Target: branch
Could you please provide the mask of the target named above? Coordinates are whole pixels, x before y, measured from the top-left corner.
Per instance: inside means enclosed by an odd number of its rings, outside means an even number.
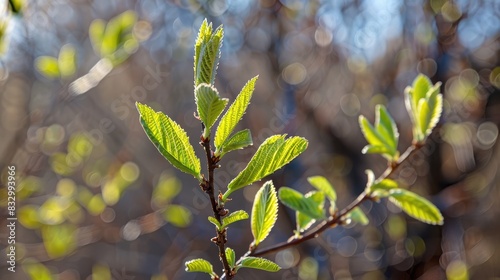
[[[211,149],[210,142],[210,138],[202,138],[200,144],[204,147],[206,154],[207,159],[208,177],[208,181],[205,179],[200,185],[203,190],[208,194],[210,199],[214,216],[222,225],[222,217],[227,215],[227,211],[224,207],[224,205],[219,205],[215,198],[214,187],[214,171],[217,166],[217,159],[213,157],[213,153]],[[233,278],[233,275],[226,256],[225,251],[225,244],[227,241],[226,228],[221,231],[216,229],[217,236],[211,240],[218,246],[219,250],[219,256],[222,263],[224,267],[224,271],[226,276],[229,280]]]
[[[249,251],[243,256],[252,256],[256,257],[275,252],[300,244],[308,240],[318,237],[323,232],[328,229],[336,226],[342,224],[344,217],[356,207],[366,200],[370,200],[371,198],[367,192],[363,191],[355,200],[337,214],[329,218],[301,237],[292,239],[289,241],[280,243],[273,246],[256,251]],[[399,161],[393,163],[381,174],[377,180],[382,180],[391,176],[396,170],[400,166],[408,159],[411,154],[422,147],[421,145],[413,144],[404,153],[398,160]]]

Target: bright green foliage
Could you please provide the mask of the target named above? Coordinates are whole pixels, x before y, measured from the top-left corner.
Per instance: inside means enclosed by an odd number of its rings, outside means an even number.
[[[74,226],[70,224],[62,224],[55,226],[43,226],[41,231],[44,245],[48,255],[52,258],[57,258],[65,256],[73,251],[76,247],[76,231]]]
[[[249,129],[246,129],[239,131],[234,134],[228,139],[226,141],[223,147],[223,151],[220,155],[220,157],[224,156],[226,153],[237,149],[241,149],[251,145],[253,145],[253,143],[251,133]]]
[[[38,209],[40,208],[34,205],[26,205],[19,208],[17,215],[19,221],[25,228],[30,229],[35,229],[40,228],[41,224],[38,217]]]
[[[229,225],[235,222],[249,218],[249,216],[247,212],[243,210],[239,210],[232,212],[232,213],[222,219],[222,228],[226,228]]]
[[[299,155],[307,148],[308,142],[307,140],[301,137],[291,137],[285,140],[286,134],[282,135],[274,135],[265,140],[260,146],[257,151],[243,171],[242,171],[229,183],[227,192],[223,196],[223,200],[226,200],[229,195],[234,191],[253,183],[274,172],[279,169]]]
[[[228,247],[225,249],[226,257],[231,268],[234,268],[236,259],[235,252],[234,250]]]
[[[225,152],[226,141],[244,114],[249,104],[255,87],[255,83],[258,77],[258,75],[247,82],[243,88],[229,108],[223,116],[216,131],[214,143],[216,148],[215,155],[218,156]]]
[[[72,45],[66,44],[60,50],[58,58],[53,57],[49,56],[44,56],[38,57],[35,61],[35,68],[43,75],[48,78],[54,79],[57,78],[67,78],[72,76],[76,71],[76,51]]]
[[[305,231],[306,230],[312,226],[312,224],[317,220],[297,210],[296,215],[297,230],[296,233],[298,234]],[[323,212],[324,205],[325,199],[325,193],[321,191],[313,191],[308,193],[304,196],[306,200],[308,200],[318,207],[318,212]]]
[[[25,261],[22,266],[24,271],[29,275],[30,279],[35,280],[50,280],[55,279],[48,268],[42,264],[37,262],[32,261],[32,259],[28,259],[30,260]]]
[[[362,210],[358,207],[356,207],[348,214],[348,218],[349,218],[355,222],[356,222],[362,225],[367,225],[369,222],[369,220]]]
[[[390,195],[390,190],[398,187],[398,183],[395,181],[391,179],[383,179],[383,180],[375,182],[370,186],[369,191],[373,197],[381,198],[386,197]]]
[[[213,270],[213,267],[211,263],[203,259],[199,258],[200,259],[196,259],[186,262],[185,264],[186,268],[184,269],[188,272],[201,272],[206,273],[212,276],[212,277],[216,275],[215,274]]]
[[[214,32],[212,28],[212,23],[208,24],[206,18],[201,25],[195,45],[194,68],[194,75],[195,87],[202,83],[210,84],[214,84],[217,69],[220,56],[220,51],[223,39],[223,27],[219,26]]]
[[[203,137],[209,138],[211,128],[228,103],[228,98],[220,98],[219,94],[216,88],[208,84],[203,83],[198,86],[195,90],[195,100],[197,107],[198,114],[205,127]]]
[[[310,184],[318,190],[324,193],[330,202],[331,204],[332,209],[335,208],[335,207],[337,196],[334,188],[326,178],[322,176],[314,176],[312,177],[308,177],[307,179]]]
[[[208,216],[208,218],[209,222],[210,222],[216,226],[218,230],[221,230],[222,226],[216,218],[212,216]]]
[[[139,40],[132,31],[137,21],[137,16],[135,12],[131,10],[129,10],[113,18],[107,23],[105,21],[98,19],[92,22],[89,29],[89,36],[95,52],[102,58],[109,59],[114,65],[118,65],[127,59],[130,55],[136,51],[139,45]]]
[[[139,103],[135,103],[140,114],[141,123],[145,131],[149,138],[163,156],[175,167],[184,172],[192,175],[200,181],[202,180],[201,173],[200,175],[201,169],[200,161],[195,154],[193,146],[189,143],[189,139],[185,132],[177,123],[161,112],[156,112],[148,106]]]
[[[394,121],[383,105],[376,105],[376,117],[374,126],[372,126],[366,118],[362,114],[359,118],[359,124],[364,135],[369,144],[363,148],[362,153],[376,153],[381,154],[390,161],[395,161],[399,158],[399,153],[397,149],[399,134],[396,125]]]
[[[323,207],[322,208],[320,204],[324,202],[319,203],[319,198],[316,202],[317,197],[311,198],[307,198],[301,193],[293,189],[286,187],[281,187],[279,190],[279,198],[283,204],[292,209],[302,213],[314,219],[321,219],[325,218]],[[323,194],[322,191],[318,193]],[[324,194],[323,199],[324,201]]]
[[[241,264],[237,267],[239,268],[243,267],[257,269],[264,270],[270,272],[276,272],[278,271],[282,268],[275,263],[269,260],[263,258],[253,257],[245,257],[241,259]]]
[[[413,124],[413,137],[415,142],[422,143],[431,132],[436,125],[442,113],[442,94],[438,92],[441,84],[440,82],[433,85],[429,78],[422,74],[420,74],[415,79],[412,87],[407,87],[405,90],[405,103]]]
[[[398,188],[394,188],[389,191],[389,200],[409,215],[414,218],[421,221],[429,224],[438,225],[443,225],[443,217],[438,208],[426,199],[410,191]]]
[[[267,181],[259,190],[256,194],[255,197],[252,209],[251,226],[251,230],[254,237],[253,244],[257,246],[261,242],[267,237],[276,222],[278,210],[278,201],[275,188],[272,181]]]

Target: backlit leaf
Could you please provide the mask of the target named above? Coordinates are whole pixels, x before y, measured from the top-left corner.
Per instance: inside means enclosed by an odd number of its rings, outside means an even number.
[[[206,135],[203,136],[207,138],[209,135],[210,129],[218,118],[228,103],[228,99],[224,98],[220,98],[219,94],[216,88],[208,84],[200,84],[195,90],[195,100],[197,107],[198,114],[201,120],[205,126]]]
[[[226,140],[224,144],[221,148],[221,153],[220,157],[229,152],[237,149],[241,149],[248,146],[253,145],[253,142],[251,134],[249,129],[245,129],[240,131],[239,131],[232,135],[230,138]]]
[[[306,149],[308,144],[307,140],[301,137],[291,137],[285,140],[285,135],[274,135],[265,140],[260,146],[257,151],[248,164],[228,185],[228,189],[223,196],[223,200],[226,200],[231,193],[236,190],[251,184],[276,171],[291,161],[299,155]]]
[[[243,88],[229,108],[223,116],[217,128],[215,135],[214,143],[216,148],[215,155],[219,155],[225,143],[229,136],[233,131],[235,127],[240,120],[244,114],[249,104],[255,87],[255,83],[258,77],[258,75],[247,82]]]
[[[241,263],[239,267],[258,269],[270,272],[276,272],[278,271],[282,268],[275,263],[269,260],[263,258],[253,257],[243,257]]]
[[[214,32],[212,28],[212,23],[208,24],[207,20],[205,19],[200,27],[197,39],[195,43],[194,72],[195,87],[202,83],[214,84],[216,73],[220,56],[220,51],[223,39],[223,27],[219,26]]]
[[[410,191],[398,188],[390,190],[389,200],[409,215],[414,218],[421,221],[429,224],[438,225],[443,225],[443,217],[439,210],[436,206],[426,199]]]
[[[225,249],[226,257],[231,268],[234,268],[236,259],[235,252],[234,250],[228,247]]]
[[[149,138],[163,156],[175,167],[182,171],[192,175],[199,180],[202,180],[200,173],[201,169],[200,161],[195,154],[193,146],[189,143],[189,139],[185,132],[177,123],[161,112],[156,112],[148,106],[140,103],[135,103],[140,114],[141,123],[145,131]]]
[[[243,210],[239,210],[235,211],[230,214],[222,219],[222,228],[224,228],[233,223],[241,220],[248,219],[249,217],[248,213]]]
[[[321,176],[315,176],[311,177],[306,178],[310,184],[318,190],[324,193],[330,201],[330,202],[335,203],[337,198],[336,192],[335,191],[333,187],[330,183],[325,177]]]
[[[257,245],[265,239],[268,235],[276,222],[278,210],[278,202],[275,188],[272,181],[267,181],[259,190],[256,194],[255,197],[252,209],[251,226],[251,230],[254,237],[254,244]]]
[[[348,217],[354,221],[362,225],[367,225],[369,222],[369,220],[365,214],[359,207],[355,207],[349,214]]]
[[[213,267],[211,263],[203,259],[199,258],[200,259],[196,259],[186,262],[185,264],[186,268],[184,269],[188,272],[203,272],[212,275],[214,274],[213,269]]]
[[[301,212],[297,211],[296,213],[296,217],[297,229],[299,232],[303,232],[309,228],[317,220]],[[325,198],[325,194],[323,192],[319,191],[314,191],[310,192],[305,195],[305,199],[312,201],[317,207],[320,212],[323,212]]]
[[[223,227],[222,226],[216,218],[212,216],[208,216],[208,220],[218,228],[216,229],[220,229],[219,230]]]
[[[312,218],[317,219],[321,219],[325,218],[324,211],[313,199],[309,199],[299,192],[293,189],[286,187],[281,187],[279,190],[279,198],[283,204],[292,209],[300,212]]]

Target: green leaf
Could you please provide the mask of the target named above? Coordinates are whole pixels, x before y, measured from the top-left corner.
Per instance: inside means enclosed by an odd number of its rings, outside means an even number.
[[[61,225],[48,226],[44,226],[41,231],[44,245],[48,255],[52,258],[57,258],[65,256],[72,252],[76,247],[76,235],[75,237],[76,230],[74,226],[70,224],[59,224]]]
[[[200,173],[201,169],[200,161],[195,154],[193,146],[189,143],[189,139],[185,132],[177,123],[161,112],[156,112],[148,106],[140,103],[135,103],[140,114],[141,124],[149,138],[165,158],[175,167],[184,172],[192,175],[201,182],[202,178]]]
[[[60,74],[58,63],[58,61],[56,58],[48,56],[40,56],[42,57],[38,57],[35,61],[35,68],[43,75],[48,78],[52,79],[59,78]]]
[[[312,225],[317,220],[301,212],[297,211],[296,213],[296,217],[297,227],[298,232],[303,232],[312,226]],[[310,192],[305,195],[305,199],[306,199],[314,203],[318,209],[318,212],[323,212],[325,197],[325,196],[324,192],[318,191],[320,192],[315,191],[311,191],[313,192]],[[320,177],[322,176],[317,176]]]
[[[59,71],[62,78],[66,78],[72,76],[76,71],[76,52],[75,48],[71,45],[69,44],[65,44],[61,49],[59,53],[58,62]]]
[[[222,45],[223,35],[223,28],[221,24],[215,31],[212,31],[212,23],[208,24],[207,20],[205,19],[200,27],[197,39],[195,43],[194,70],[194,75],[195,87],[202,83],[214,84],[219,58],[220,60],[220,50]]]
[[[223,196],[223,200],[226,200],[229,195],[236,190],[251,184],[276,171],[291,161],[299,155],[306,149],[308,144],[307,140],[301,137],[291,137],[285,140],[286,133],[283,135],[274,135],[265,140],[260,146],[257,151],[243,171],[242,171],[229,183],[227,192]]]
[[[238,210],[233,212],[226,217],[223,218],[222,223],[222,228],[226,228],[229,225],[233,223],[241,220],[248,219],[249,217],[248,213],[243,210]]]
[[[215,135],[215,139],[214,143],[216,148],[215,154],[216,156],[220,155],[222,149],[225,143],[229,136],[233,131],[235,127],[240,120],[244,114],[249,104],[255,87],[255,83],[258,78],[258,75],[247,82],[243,88],[229,108],[223,116],[217,128]]]
[[[362,210],[358,207],[356,207],[350,212],[348,217],[354,221],[362,225],[367,225],[369,222],[369,220]]]
[[[263,258],[253,257],[243,257],[241,263],[238,268],[243,267],[249,268],[258,269],[270,272],[276,272],[278,271],[282,268],[275,263],[269,260]]]
[[[200,84],[195,90],[195,101],[197,105],[198,114],[201,120],[205,126],[205,130],[207,135],[204,135],[205,139],[209,137],[210,130],[213,125],[228,103],[228,99],[224,98],[220,98],[219,94],[216,88],[208,84]]]
[[[438,225],[443,225],[443,217],[442,215],[436,206],[426,199],[410,191],[398,188],[394,188],[389,191],[389,200],[409,215],[414,218],[421,221],[429,224]]]
[[[318,190],[324,193],[332,204],[335,204],[337,197],[336,193],[333,187],[330,183],[325,177],[321,176],[315,176],[311,177],[306,178],[310,184]]]
[[[221,148],[221,152],[220,157],[231,151],[244,148],[248,146],[253,145],[252,137],[249,129],[245,129],[240,131],[239,131],[232,135],[230,138],[226,140],[224,144]]]
[[[381,198],[386,197],[390,195],[390,191],[398,187],[398,183],[395,181],[391,179],[384,179],[384,180],[377,182],[374,183],[369,189],[369,193],[371,193],[373,198],[374,197]]]
[[[186,262],[185,264],[186,268],[184,269],[188,272],[201,272],[206,273],[212,275],[214,275],[213,268],[212,264],[209,262],[203,259],[199,258],[200,259],[196,259]]]
[[[235,255],[235,251],[232,249],[228,247],[225,250],[226,257],[231,268],[234,268],[235,264],[235,259],[236,259]]]
[[[397,160],[399,153],[397,150],[399,135],[396,125],[394,121],[383,105],[376,105],[376,113],[375,126],[372,126],[364,116],[359,116],[359,123],[362,131],[369,145],[365,146],[362,151],[364,153],[377,153],[381,154],[389,160],[393,161]]]
[[[277,218],[278,208],[278,202],[275,188],[272,181],[267,181],[259,190],[256,194],[255,197],[252,209],[251,224],[251,230],[254,237],[254,243],[257,247],[269,234],[273,227],[275,223]]]
[[[279,190],[279,198],[283,204],[292,209],[300,212],[312,218],[317,219],[321,219],[325,218],[324,212],[322,208],[320,208],[316,201],[307,198],[299,192],[293,189],[286,187],[281,187]]]
[[[219,231],[222,227],[222,226],[216,218],[212,216],[208,216],[208,218],[209,222],[210,222],[216,226]]]

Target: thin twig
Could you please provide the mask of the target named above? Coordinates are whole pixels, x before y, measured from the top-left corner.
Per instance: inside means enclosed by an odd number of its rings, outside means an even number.
[[[214,216],[219,222],[222,225],[222,216],[227,215],[227,210],[225,210],[223,205],[219,205],[215,198],[214,183],[214,171],[217,166],[216,160],[213,155],[210,144],[210,139],[202,139],[201,144],[204,148],[206,153],[207,160],[208,176],[208,182],[205,178],[201,185],[202,189],[208,194],[210,199]],[[233,274],[229,265],[225,251],[225,244],[227,241],[226,229],[222,230],[216,229],[217,236],[213,240],[217,244],[219,251],[219,256],[222,263],[224,267],[224,274],[229,280],[233,278]]]
[[[275,252],[300,244],[308,240],[315,238],[328,229],[336,226],[342,223],[346,215],[366,200],[371,199],[370,194],[365,191],[363,191],[356,199],[338,213],[324,221],[306,234],[299,238],[290,239],[289,241],[280,243],[270,247],[259,250],[248,251],[244,256],[252,256],[256,257]],[[412,153],[422,147],[420,144],[413,144],[401,155],[397,162],[390,165],[377,179],[378,182],[391,176],[402,163],[407,160]]]

